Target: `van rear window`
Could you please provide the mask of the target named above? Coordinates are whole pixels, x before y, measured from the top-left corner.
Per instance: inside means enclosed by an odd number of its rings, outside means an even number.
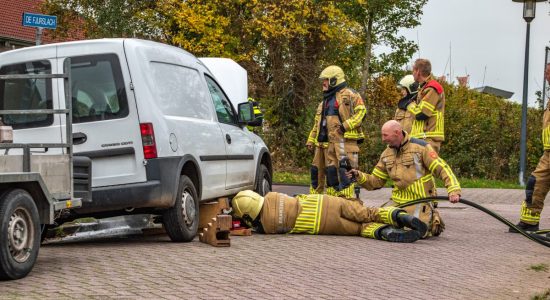
[[[89,122],[122,118],[126,117],[129,113],[125,87],[119,60],[116,54],[100,54],[87,56],[71,57],[72,95],[73,122],[78,123]]]
[[[18,79],[16,80],[0,80],[0,109],[5,110],[52,109],[52,79],[26,79],[22,80]],[[8,115],[0,116],[4,124],[12,126],[15,129],[19,129],[50,126],[53,122],[53,115]],[[0,69],[0,75],[27,74],[51,74],[51,66],[49,61],[45,60],[35,61],[3,66]]]

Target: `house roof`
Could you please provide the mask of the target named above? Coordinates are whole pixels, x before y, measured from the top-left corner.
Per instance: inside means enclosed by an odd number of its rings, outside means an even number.
[[[0,11],[0,20],[2,20],[2,26],[0,26],[0,38],[6,38],[18,41],[31,43],[32,44],[35,42],[36,28],[32,27],[27,27],[22,25],[22,14],[25,12],[41,14],[40,7],[42,0],[18,0],[16,1],[2,1],[2,8]],[[47,43],[53,40],[46,35],[42,37],[43,42]]]
[[[473,89],[479,92],[492,95],[506,99],[509,99],[514,93],[500,89],[489,86],[484,86],[476,88]]]
[[[11,40],[23,44],[34,45],[36,37],[36,27],[22,26],[22,17],[23,13],[30,13],[43,14],[40,8],[44,0],[10,0],[10,1],[1,1],[0,18],[2,24],[0,27],[0,40]],[[61,38],[52,38],[51,32],[54,32],[50,29],[44,29],[42,37],[42,43],[45,44],[56,42],[79,40],[85,39],[84,32],[77,25],[74,29],[70,30],[68,36]],[[82,20],[77,20],[76,22],[82,22]]]

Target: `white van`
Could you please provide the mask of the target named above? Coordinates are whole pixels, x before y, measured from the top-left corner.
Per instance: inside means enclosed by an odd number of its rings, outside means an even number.
[[[26,48],[0,53],[0,74],[51,73],[63,73],[66,60],[70,58],[73,123],[73,150],[80,163],[75,163],[75,194],[84,194],[82,208],[73,210],[64,220],[88,216],[101,217],[125,214],[150,213],[161,215],[166,230],[172,241],[191,241],[198,230],[198,201],[233,195],[244,189],[254,189],[263,195],[271,189],[272,168],[270,154],[266,145],[259,137],[248,131],[245,125],[253,119],[252,106],[247,102],[239,104],[237,111],[222,87],[203,62],[184,50],[155,42],[133,39],[103,39],[53,44]],[[65,108],[64,86],[49,79],[0,81],[0,109]],[[65,136],[61,134],[65,121],[61,118],[43,115],[28,116],[6,115],[3,122],[14,127],[14,142],[52,142],[51,137],[58,136],[62,143]],[[208,64],[225,72],[218,74],[226,79],[232,77],[230,69],[242,76],[243,69],[234,62],[226,59],[208,59]],[[91,165],[91,177],[79,171],[78,167],[83,161]],[[246,81],[232,94],[246,94]],[[53,153],[54,149],[43,148],[32,150]],[[90,187],[92,197],[84,196]],[[242,102],[246,99],[235,99],[234,103]]]

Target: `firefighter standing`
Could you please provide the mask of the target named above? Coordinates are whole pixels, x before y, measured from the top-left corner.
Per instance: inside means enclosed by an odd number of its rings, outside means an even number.
[[[382,139],[388,146],[381,156],[379,161],[370,175],[354,169],[347,173],[350,178],[353,174],[357,179],[357,183],[368,190],[378,189],[384,186],[387,180],[392,179],[394,186],[390,202],[383,205],[401,205],[414,200],[436,195],[436,189],[433,178],[433,174],[439,177],[444,181],[451,202],[455,204],[459,200],[461,191],[459,183],[449,166],[438,155],[431,145],[420,139],[412,138],[405,132],[397,121],[392,120],[385,123],[382,128]],[[404,208],[407,212],[420,219],[428,225],[428,231],[426,235],[438,236],[444,229],[444,225],[438,212],[431,203],[422,203]],[[382,224],[369,224],[371,230],[375,230]]]
[[[417,105],[413,106],[410,110],[413,114],[415,118],[409,135],[413,138],[423,139],[431,145],[435,151],[439,153],[441,144],[444,140],[444,119],[445,99],[443,87],[436,81],[431,73],[431,64],[429,60],[423,59],[417,59],[414,64],[413,69],[414,80],[420,84],[420,89],[417,98]]]
[[[329,66],[322,71],[319,77],[322,81],[323,91],[323,100],[321,106],[321,113],[317,128],[315,140],[320,143],[328,143],[328,146],[324,152],[326,171],[327,194],[350,198],[354,198],[354,183],[345,176],[345,168],[339,166],[348,159],[355,168],[358,164],[358,155],[359,151],[358,142],[364,140],[364,135],[360,127],[366,113],[366,109],[363,100],[359,94],[352,89],[347,87],[343,70],[337,66]],[[316,177],[312,173],[312,178]]]
[[[418,91],[418,84],[415,80],[413,75],[406,75],[398,82],[398,87],[403,97],[399,100],[397,109],[394,116],[394,120],[398,121],[406,132],[410,133],[415,116],[413,113],[413,110],[416,106],[416,99]]]
[[[323,101],[318,106],[315,116],[312,130],[311,130],[307,140],[306,145],[309,150],[314,152],[314,156],[311,167],[310,172],[311,179],[310,190],[310,194],[325,194],[325,188],[326,176],[325,171],[326,167],[325,163],[327,156],[328,142],[320,142],[317,140],[323,106]]]
[[[543,117],[542,138],[544,152],[539,161],[537,166],[528,179],[525,192],[526,193],[526,197],[522,204],[520,216],[520,222],[516,225],[525,231],[535,231],[539,230],[540,215],[544,205],[544,201],[550,189],[550,101],[548,101]],[[545,72],[545,78],[550,85],[550,63],[546,65]],[[518,232],[514,229],[510,228],[509,232]]]
[[[282,193],[270,192],[263,197],[250,190],[238,193],[232,200],[233,216],[243,219],[247,224],[258,232],[269,234],[295,233],[310,234],[341,235],[356,235],[394,242],[414,242],[424,235],[427,229],[426,225],[417,218],[407,214],[404,210],[393,207],[376,208],[372,207],[365,207],[360,200],[350,200],[332,196],[315,194],[292,197]],[[379,222],[383,225],[373,231],[365,225],[373,222]],[[412,230],[400,229],[405,226]]]

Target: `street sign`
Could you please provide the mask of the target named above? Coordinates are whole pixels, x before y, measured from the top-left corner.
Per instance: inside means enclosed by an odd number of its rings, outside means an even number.
[[[24,26],[44,28],[55,29],[57,25],[57,17],[55,16],[37,14],[29,13],[23,13],[22,21],[22,25]]]

